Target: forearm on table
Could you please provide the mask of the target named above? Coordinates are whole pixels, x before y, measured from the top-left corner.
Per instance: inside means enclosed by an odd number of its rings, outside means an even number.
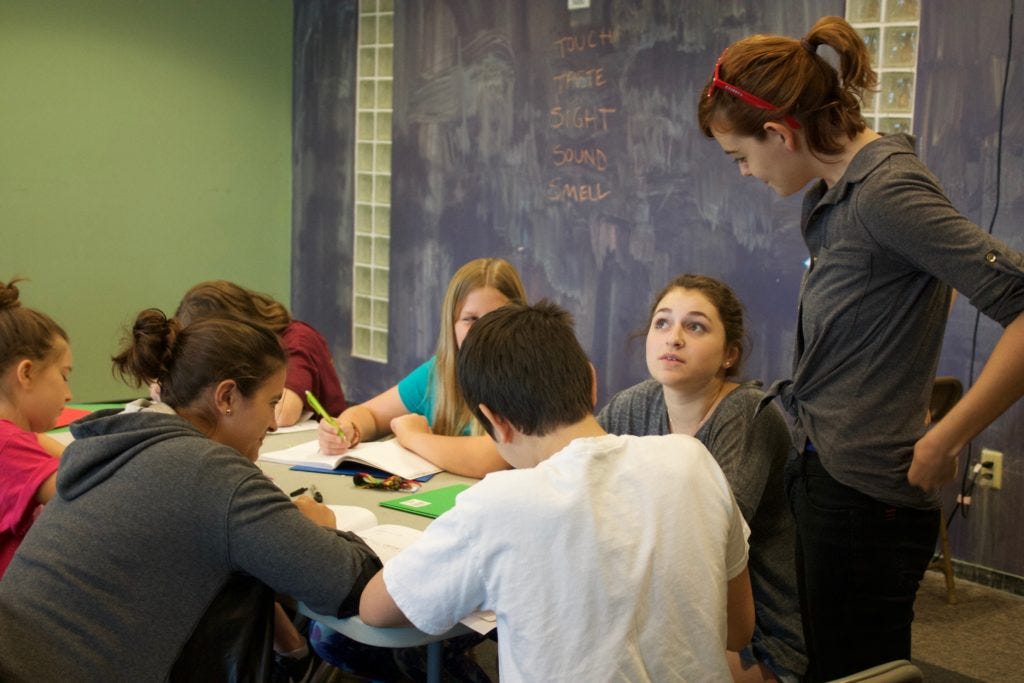
[[[381,561],[366,544],[353,534],[320,527],[305,517],[293,505],[282,502],[267,503],[264,514],[258,521],[245,518],[232,520],[229,553],[239,569],[261,580],[276,591],[293,597],[317,613],[343,617],[357,613],[359,596],[363,587],[381,567]]]
[[[279,427],[286,427],[296,424],[299,420],[302,414],[304,407],[304,400],[295,392],[286,388],[283,392],[281,399],[277,405],[275,412],[275,419]]]
[[[509,468],[508,464],[502,459],[492,439],[487,436],[447,436],[430,433],[413,433],[402,439],[402,445],[450,473],[473,478],[481,478],[488,473]]]
[[[411,624],[405,614],[401,611],[388,591],[383,579],[383,571],[376,574],[367,584],[363,591],[360,599],[359,612],[361,619],[368,625],[378,627],[387,627],[410,626]]]

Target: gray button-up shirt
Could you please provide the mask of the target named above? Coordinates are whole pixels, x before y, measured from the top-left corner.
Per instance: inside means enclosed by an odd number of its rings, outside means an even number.
[[[898,134],[877,139],[859,151],[840,180],[830,189],[822,181],[808,192],[803,203],[802,231],[811,255],[811,265],[803,278],[792,384],[781,389],[783,403],[796,420],[794,443],[811,440],[828,472],[840,482],[886,503],[919,508],[938,508],[938,498],[909,485],[906,479],[915,443],[924,432],[927,406],[940,352],[952,288],[969,298],[974,306],[1005,327],[1024,309],[1024,258],[968,220],[949,203],[938,182],[914,154],[912,138]]]

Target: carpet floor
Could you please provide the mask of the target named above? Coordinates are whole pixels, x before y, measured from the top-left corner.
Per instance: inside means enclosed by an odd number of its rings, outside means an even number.
[[[912,637],[913,661],[921,670],[927,683],[1024,683],[1024,667],[1021,663],[1024,650],[1024,597],[996,590],[960,579],[956,580],[957,604],[948,605],[944,578],[940,572],[928,571],[917,596]],[[496,644],[488,639],[473,650],[474,657],[494,682],[498,683]],[[324,665],[314,678],[314,683],[349,683],[368,679],[349,676]]]

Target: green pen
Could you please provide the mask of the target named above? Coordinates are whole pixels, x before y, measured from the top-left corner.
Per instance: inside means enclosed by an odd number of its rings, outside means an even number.
[[[348,441],[348,437],[340,425],[322,406],[310,390],[306,390],[305,394],[307,401],[317,414],[329,424],[337,430],[338,435]]]

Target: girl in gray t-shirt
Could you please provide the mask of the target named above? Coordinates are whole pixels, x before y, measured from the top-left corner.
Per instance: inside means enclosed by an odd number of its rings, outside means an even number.
[[[742,358],[744,330],[742,305],[729,287],[716,279],[698,275],[683,275],[670,282],[655,299],[651,308],[646,336],[646,359],[651,378],[614,395],[597,417],[603,428],[611,433],[639,435],[686,434],[698,438],[708,449],[724,471],[751,531],[749,570],[758,615],[752,644],[739,656],[730,654],[734,675],[756,665],[766,678],[771,673],[780,680],[797,680],[804,673],[806,662],[797,598],[793,557],[794,525],[786,506],[783,484],[783,470],[791,445],[787,423],[773,404],[757,411],[763,395],[758,382],[735,382]]]

